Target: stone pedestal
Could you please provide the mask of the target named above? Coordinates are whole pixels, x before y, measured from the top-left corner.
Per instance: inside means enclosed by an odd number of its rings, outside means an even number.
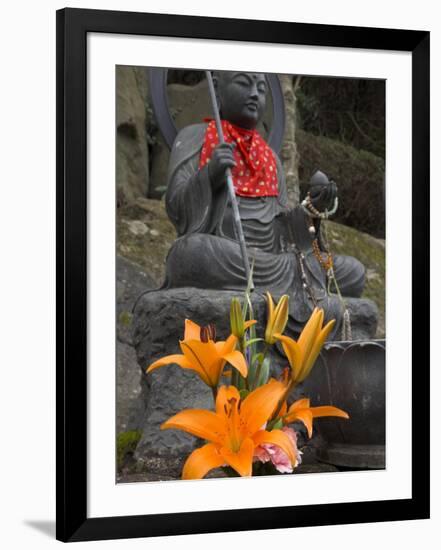
[[[229,318],[230,304],[233,297],[243,298],[240,292],[204,290],[192,288],[181,288],[148,292],[138,300],[133,319],[133,344],[136,350],[138,363],[143,373],[153,361],[169,354],[180,353],[179,340],[183,338],[184,330],[184,320],[188,318],[201,325],[215,324],[219,341],[225,339],[230,333]],[[193,437],[179,431],[171,430],[161,431],[160,426],[165,420],[185,408],[212,408],[213,404],[211,392],[193,371],[186,371],[175,365],[169,365],[142,377],[142,393],[146,408],[143,423],[143,434],[135,454],[138,459],[148,459],[152,457],[175,458],[186,456],[200,443]],[[369,300],[359,299],[348,299],[347,303],[351,312],[353,336],[357,339],[370,339],[375,335],[377,316],[377,309],[374,303]],[[252,301],[258,336],[263,336],[266,322],[266,300],[262,294],[253,293]],[[283,353],[279,353],[275,350],[272,357],[273,375],[277,375],[288,363]],[[298,336],[290,332],[288,327],[287,334],[294,337]]]

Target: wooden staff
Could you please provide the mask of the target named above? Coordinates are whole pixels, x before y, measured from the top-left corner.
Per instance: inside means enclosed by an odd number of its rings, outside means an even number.
[[[251,270],[241,221],[232,176],[231,169],[228,167],[226,171],[226,175],[229,194],[233,212],[233,216],[236,233],[239,243],[247,281],[251,288],[253,288]],[[225,143],[221,122],[216,96],[212,76],[210,71],[206,71],[206,78],[207,78],[210,95],[219,142],[221,144]]]

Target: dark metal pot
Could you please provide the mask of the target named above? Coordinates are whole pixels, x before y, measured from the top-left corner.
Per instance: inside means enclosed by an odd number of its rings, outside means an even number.
[[[350,468],[372,468],[377,469],[385,467],[385,340],[380,340],[351,342],[333,342],[326,344],[310,375],[303,384],[302,393],[311,398],[311,406],[333,405],[346,411],[350,417],[349,421],[331,417],[317,419],[314,423],[315,429],[326,442],[317,452],[318,459],[338,466]]]

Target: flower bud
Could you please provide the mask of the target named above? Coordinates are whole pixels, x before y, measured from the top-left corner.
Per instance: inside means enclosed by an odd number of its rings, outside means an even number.
[[[239,339],[243,338],[245,329],[245,325],[243,317],[242,310],[239,300],[237,298],[233,298],[231,302],[230,313],[230,317],[231,333],[235,335]]]
[[[274,309],[274,302],[269,292],[267,292],[268,308],[267,323],[265,333],[265,343],[272,345],[277,341],[276,334],[282,334],[285,329],[288,319],[288,311],[289,299],[288,295],[283,295],[280,299],[276,307]]]

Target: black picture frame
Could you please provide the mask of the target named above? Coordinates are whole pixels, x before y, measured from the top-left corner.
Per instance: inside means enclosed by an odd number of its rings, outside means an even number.
[[[429,52],[429,32],[266,21],[225,19],[188,16],[75,9],[64,9],[57,12],[57,343],[57,473],[56,538],[62,541],[77,541],[308,526],[429,518]],[[361,48],[412,52],[412,237],[412,420],[414,429],[418,428],[418,447],[414,436],[412,444],[412,497],[408,499],[268,508],[201,512],[95,518],[87,518],[87,216],[86,37],[90,32],[227,40],[349,48]]]

